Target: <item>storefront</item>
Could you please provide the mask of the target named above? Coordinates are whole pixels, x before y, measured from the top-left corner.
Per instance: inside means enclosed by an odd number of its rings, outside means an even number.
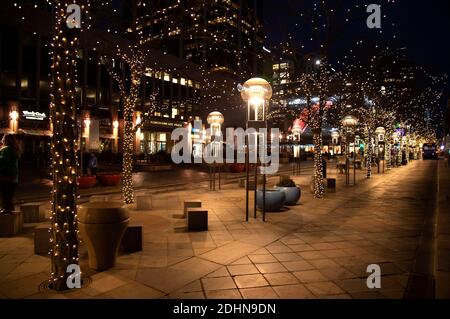
[[[146,121],[145,122],[140,132],[136,133],[140,145],[136,148],[140,154],[145,154],[149,155],[158,153],[159,152],[163,152],[170,153],[173,145],[173,141],[171,139],[171,134],[174,129],[183,127],[183,121],[169,118],[158,118],[154,117],[156,118],[151,118]]]

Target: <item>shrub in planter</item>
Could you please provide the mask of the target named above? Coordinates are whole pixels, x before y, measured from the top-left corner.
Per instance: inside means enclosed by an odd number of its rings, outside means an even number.
[[[96,176],[79,176],[77,180],[79,189],[83,189],[92,188],[94,185],[95,187],[96,181],[97,181]]]
[[[230,172],[233,173],[241,173],[245,171],[245,164],[239,163],[234,163],[236,164],[231,164],[229,167]]]
[[[291,206],[296,205],[299,200],[301,196],[301,190],[299,186],[295,184],[295,182],[291,179],[283,179],[274,187],[284,192],[285,194],[286,200],[285,204],[289,206]]]
[[[97,175],[97,179],[98,179],[101,185],[106,186],[117,186],[120,184],[121,180],[121,174],[119,173],[102,173]]]

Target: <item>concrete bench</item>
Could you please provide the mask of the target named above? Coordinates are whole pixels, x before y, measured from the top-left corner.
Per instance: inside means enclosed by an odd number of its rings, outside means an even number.
[[[199,200],[185,200],[183,203],[183,218],[186,218],[188,209],[191,208],[201,208],[202,206],[202,202]]]
[[[336,192],[336,179],[334,178],[327,178],[326,181],[326,188],[327,192],[333,193]]]
[[[41,205],[42,207],[42,203],[38,202],[34,202],[36,203],[31,203],[21,204],[20,208],[22,212],[23,220],[24,223],[36,223],[40,222],[45,221],[45,212],[40,210]]]
[[[13,213],[9,214],[0,214],[0,237],[4,237],[11,236],[15,235],[21,232],[23,224],[23,220],[22,213],[19,211],[14,211]]]
[[[109,201],[109,196],[107,195],[92,195],[89,200],[89,202],[105,202]]]
[[[137,195],[136,198],[136,210],[140,211],[147,210],[151,210],[152,208],[152,199],[151,195]]]
[[[34,229],[34,253],[38,255],[43,255],[47,256],[50,250],[50,225],[45,225],[47,226],[40,226]]]
[[[238,184],[239,182],[239,187],[242,188],[246,188],[246,184],[247,184],[246,178],[241,178],[243,179],[239,179]],[[250,179],[249,182],[249,188],[250,190],[254,190],[255,188],[255,181]],[[261,183],[263,182],[261,181],[260,181]]]
[[[142,251],[143,247],[142,242],[143,244],[143,234],[142,230],[143,226],[141,225],[135,224],[137,225],[129,225],[121,241],[120,247],[120,251],[123,253],[132,253],[140,251]]]
[[[187,219],[188,231],[199,232],[208,230],[208,212],[206,209],[198,208],[189,208],[187,211]]]

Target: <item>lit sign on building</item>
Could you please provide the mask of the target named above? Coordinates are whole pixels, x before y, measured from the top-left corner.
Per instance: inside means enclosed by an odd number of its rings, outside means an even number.
[[[33,111],[22,111],[22,113],[25,119],[32,120],[37,120],[41,121],[45,119],[47,114]]]

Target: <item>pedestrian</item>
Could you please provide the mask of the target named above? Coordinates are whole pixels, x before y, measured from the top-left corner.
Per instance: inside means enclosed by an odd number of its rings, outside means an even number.
[[[2,208],[0,213],[11,214],[15,210],[14,205],[14,197],[16,185],[18,184],[18,160],[21,154],[20,147],[14,135],[9,134],[5,134],[1,140],[0,157],[0,188],[2,200]]]
[[[98,162],[97,158],[94,153],[90,153],[89,157],[88,166],[89,171],[91,176],[96,176],[97,166]]]

